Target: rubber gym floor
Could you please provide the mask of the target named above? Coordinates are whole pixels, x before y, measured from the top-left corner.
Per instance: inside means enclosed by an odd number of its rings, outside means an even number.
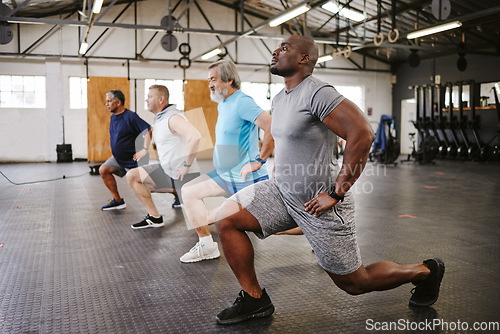
[[[303,236],[274,236],[262,241],[251,235],[255,249],[255,262],[261,285],[266,288],[276,308],[273,316],[226,327],[216,325],[215,314],[233,303],[240,289],[223,255],[218,259],[192,264],[180,264],[179,258],[197,242],[196,232],[187,229],[181,209],[171,209],[173,196],[169,194],[152,194],[167,224],[161,229],[131,230],[130,225],[141,220],[146,213],[124,179],[118,181],[119,189],[127,204],[125,210],[104,212],[100,209],[111,197],[99,176],[90,176],[87,162],[2,164],[0,170],[14,183],[54,179],[48,182],[13,185],[0,174],[0,333],[361,333],[378,332],[441,333],[474,332],[474,325],[500,332],[500,294],[498,286],[500,267],[500,165],[466,163],[459,161],[437,161],[436,165],[403,164],[396,167],[369,164],[353,191],[355,195],[358,240],[364,264],[390,259],[399,263],[418,263],[430,257],[441,257],[447,265],[439,300],[430,308],[412,308],[408,306],[412,285],[408,284],[389,291],[352,296],[338,289],[316,263],[314,254]]]

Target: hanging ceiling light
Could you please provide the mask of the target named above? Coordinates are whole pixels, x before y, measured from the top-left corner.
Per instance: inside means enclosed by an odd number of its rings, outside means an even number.
[[[85,54],[89,46],[87,42],[85,41],[83,42],[82,42],[79,50],[79,54],[83,55],[84,54]]]
[[[269,22],[269,26],[271,27],[275,27],[300,15],[310,10],[311,9],[310,5],[306,4],[303,5],[298,7],[282,15],[281,15],[274,19]]]
[[[457,28],[462,26],[462,23],[459,21],[455,21],[432,27],[427,28],[409,33],[407,36],[407,39],[413,39],[433,34]]]
[[[317,64],[325,62],[332,60],[333,60],[333,56],[330,54],[329,54],[318,58],[317,63]]]
[[[202,60],[206,60],[216,55],[217,55],[222,52],[222,50],[218,48],[215,49],[205,54],[201,57]]]
[[[366,17],[362,14],[358,12],[344,7],[341,10],[339,7],[336,3],[330,2],[328,2],[321,6],[322,8],[335,14],[339,13],[341,15],[353,21],[358,22],[364,20]]]
[[[95,0],[93,5],[92,12],[96,14],[98,14],[101,10],[103,4],[103,0]]]

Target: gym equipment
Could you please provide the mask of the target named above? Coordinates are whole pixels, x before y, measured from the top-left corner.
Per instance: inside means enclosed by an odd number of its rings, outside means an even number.
[[[401,160],[402,163],[407,162],[414,161],[412,162],[418,161],[417,155],[419,154],[416,149],[415,144],[416,140],[415,137],[416,133],[409,133],[409,136],[412,143],[412,152],[409,154],[408,155],[406,160]],[[414,160],[411,159],[413,158]]]
[[[483,123],[477,112],[479,109],[484,110],[492,108],[479,107],[480,91],[480,85],[474,81],[460,81],[453,83],[449,82],[442,85],[428,85],[414,86],[417,109],[417,120],[412,122],[419,134],[418,139],[414,144],[415,147],[405,162],[410,161],[411,157],[420,163],[432,163],[436,157],[442,158],[459,159],[471,161],[491,161],[500,157],[500,146],[498,142],[500,135],[500,125],[496,136],[490,137],[490,133],[480,128]],[[468,85],[470,98],[468,102],[463,101],[462,95],[465,85]],[[497,113],[500,124],[500,106],[499,99],[496,93],[498,89],[494,87]],[[449,100],[448,106],[444,106],[446,96]],[[491,138],[487,142],[483,140],[483,136]],[[417,137],[410,135],[412,142]],[[455,105],[452,101],[455,97]]]
[[[428,163],[435,164],[434,160],[438,154],[439,148],[439,144],[434,134],[430,130],[430,118],[427,118],[426,113],[426,109],[427,101],[425,91],[425,87],[415,86],[417,120],[412,122],[419,134],[419,140],[417,153],[415,155],[415,160],[421,164],[426,164]]]
[[[97,164],[99,165],[93,165],[89,166],[90,170],[89,174],[92,175],[100,175],[99,170],[99,169],[101,165]]]
[[[440,124],[440,120],[437,115],[441,118],[442,116],[442,110],[440,115],[438,111],[440,107],[441,100],[437,101],[436,98],[436,88],[438,92],[437,96],[440,97],[441,91],[439,86],[431,85],[427,87],[430,91],[430,117],[425,117],[424,124],[424,128],[426,128],[429,134],[434,137],[435,141],[438,145],[437,152],[436,156],[443,157],[445,152],[444,148],[448,146],[448,140],[445,133],[441,131]]]
[[[456,116],[454,116],[452,97],[453,93],[453,87],[452,83],[449,83],[449,121],[448,128],[454,142],[447,148],[448,155],[447,156],[451,158],[454,158],[458,156],[459,152],[463,150],[456,134],[455,130],[457,127],[458,121]]]
[[[463,140],[464,145],[459,147],[457,150],[458,156],[464,159],[468,157],[469,150],[472,150],[471,145],[469,141],[466,133],[467,123],[467,116],[464,115],[462,96],[463,91],[463,87],[462,82],[457,83],[458,87],[458,92],[459,104],[458,102],[459,116],[458,125],[457,127],[461,136]]]
[[[446,130],[448,126],[448,122],[446,118],[445,118],[443,114],[445,97],[446,92],[446,88],[440,85],[436,88],[438,88],[438,100],[437,104],[438,112],[438,117],[434,119],[433,126],[434,130],[437,135],[441,134],[441,144],[438,149],[438,156],[441,158],[445,158],[448,153],[448,149],[451,145],[451,142],[448,137]]]
[[[369,157],[371,161],[377,160],[378,163],[383,164],[394,164],[394,166],[397,166],[397,161],[396,161],[400,154],[400,144],[396,134],[394,120],[392,116],[386,115],[382,115],[379,124],[376,134],[376,137]]]

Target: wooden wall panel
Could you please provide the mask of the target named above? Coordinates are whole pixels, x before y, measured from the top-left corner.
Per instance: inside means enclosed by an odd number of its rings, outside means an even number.
[[[111,113],[107,109],[105,105],[106,93],[113,89],[119,89],[125,94],[125,107],[130,109],[130,84],[128,78],[94,77],[89,77],[87,84],[87,92],[88,106],[87,110],[88,130],[88,162],[104,162],[112,155],[111,150],[109,136],[109,126]]]
[[[210,147],[210,149],[203,149],[196,157],[200,159],[212,159],[213,150],[213,146],[215,142],[215,127],[217,120],[217,104],[210,99],[210,93],[207,80],[187,80],[184,87],[184,95],[186,116],[190,121],[200,132],[204,138],[200,146],[204,148]],[[212,143],[210,146],[209,140],[206,135],[206,127],[208,129]],[[197,108],[202,108],[204,117],[200,117],[199,111],[193,110]],[[193,112],[189,113],[191,109]]]

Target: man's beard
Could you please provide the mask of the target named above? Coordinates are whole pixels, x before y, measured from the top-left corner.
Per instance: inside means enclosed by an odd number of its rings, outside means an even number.
[[[270,70],[271,74],[276,75],[283,77],[284,77],[292,73],[292,71],[286,71],[281,70],[281,71],[277,68],[272,66]]]
[[[215,90],[210,92],[210,96],[211,100],[217,103],[219,103],[225,100],[225,95],[226,97],[228,93],[228,89],[220,90],[216,88],[215,89]]]

